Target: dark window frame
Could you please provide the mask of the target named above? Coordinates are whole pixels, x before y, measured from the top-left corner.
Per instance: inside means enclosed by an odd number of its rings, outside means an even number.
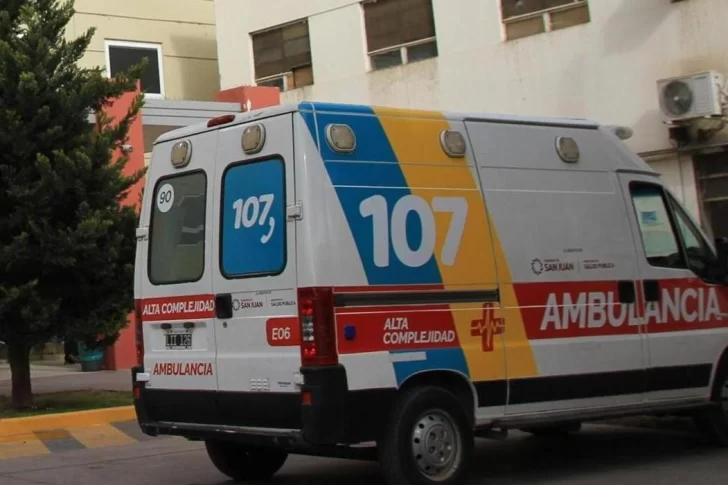
[[[158,43],[151,43],[122,40],[105,39],[105,45],[106,71],[107,77],[112,77],[112,49],[119,49],[136,50],[155,51],[157,58],[157,74],[158,82],[160,87],[159,92],[145,92],[145,96],[149,98],[164,98],[166,94],[165,86],[164,65],[164,58],[162,45]],[[146,75],[149,73],[150,66],[148,64]],[[141,90],[144,91],[144,85]]]

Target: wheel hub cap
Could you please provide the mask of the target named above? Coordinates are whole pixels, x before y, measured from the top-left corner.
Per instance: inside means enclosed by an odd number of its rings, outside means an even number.
[[[431,479],[440,480],[446,479],[456,471],[459,460],[460,449],[459,445],[460,437],[452,418],[442,411],[425,413],[417,422],[412,435],[412,451],[419,470]]]

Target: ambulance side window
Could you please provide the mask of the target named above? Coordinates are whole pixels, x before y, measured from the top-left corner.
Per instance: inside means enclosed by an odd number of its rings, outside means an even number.
[[[151,219],[148,272],[150,282],[156,285],[195,282],[202,278],[204,271],[207,179],[205,173],[200,170],[170,177],[162,178],[155,184]]]
[[[713,251],[686,212],[675,199],[668,194],[669,201],[672,208],[682,241],[689,268],[700,277],[708,279],[711,277],[711,270],[717,266],[717,256]]]
[[[283,272],[287,262],[286,237],[286,213],[285,168],[283,160],[279,158],[266,159],[230,165],[223,174],[222,206],[221,210],[222,218],[220,244],[220,269],[223,276],[229,279],[262,276],[273,276]]]
[[[642,241],[648,261],[652,266],[679,269],[686,269],[687,267],[684,260],[676,230],[661,188],[653,184],[634,183],[630,186],[633,203],[641,233]]]

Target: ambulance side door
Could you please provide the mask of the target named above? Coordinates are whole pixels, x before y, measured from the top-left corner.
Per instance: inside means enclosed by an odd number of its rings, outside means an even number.
[[[634,242],[627,222],[620,188],[613,174],[605,168],[603,142],[597,130],[562,126],[519,125],[494,122],[470,122],[467,127],[473,144],[496,247],[500,291],[507,320],[504,334],[508,376],[508,415],[633,405],[644,402],[642,381],[645,365],[643,337],[639,327],[630,325],[630,315],[635,312],[634,298],[636,278]],[[581,155],[577,163],[566,163],[557,152],[555,140],[568,136],[578,144]]]
[[[700,397],[709,393],[714,364],[728,343],[728,320],[723,316],[728,308],[728,297],[725,285],[711,280],[708,269],[718,261],[713,249],[688,213],[655,176],[621,173],[620,178],[637,244],[641,280],[637,288],[641,299],[640,318],[646,335],[648,400],[655,400]]]

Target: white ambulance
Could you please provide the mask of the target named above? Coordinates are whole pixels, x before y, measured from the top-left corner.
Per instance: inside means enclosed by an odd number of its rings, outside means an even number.
[[[510,428],[542,433],[574,431],[584,422],[625,415],[690,412],[717,444],[728,444],[728,245],[708,238],[651,168],[624,147],[625,130],[581,120],[475,115],[305,102],[222,117],[165,134],[155,143],[140,219],[135,283],[139,364],[133,371],[136,410],[141,428],[150,435],[176,435],[205,442],[211,460],[225,475],[241,481],[271,478],[291,454],[379,459],[387,484],[461,484],[470,468],[474,437],[503,437]]]

